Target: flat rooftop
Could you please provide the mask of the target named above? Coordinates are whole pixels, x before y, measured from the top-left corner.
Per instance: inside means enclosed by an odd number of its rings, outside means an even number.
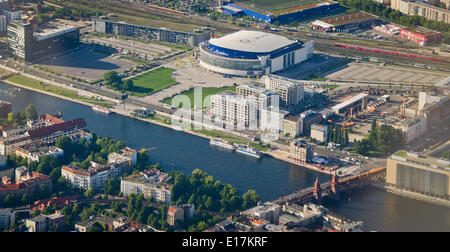
[[[450,172],[450,162],[449,160],[441,159],[423,155],[418,153],[403,151],[399,151],[397,152],[390,157],[394,159],[402,161],[410,162],[425,166],[432,168],[444,170],[448,172]]]
[[[424,27],[422,27],[416,26],[418,27],[406,28],[405,30],[418,34],[422,35],[427,36],[439,34],[441,33]]]
[[[209,42],[213,45],[224,48],[237,51],[241,51],[257,53],[268,53],[293,44],[299,43],[299,41],[289,39],[285,37],[269,33],[258,31],[244,30],[240,30],[242,31],[235,32],[220,38],[211,39]]]
[[[329,0],[276,0],[278,1],[270,0],[243,0],[245,1],[234,2],[233,4],[240,7],[260,13],[266,15],[271,15],[275,16],[288,14],[297,12],[305,9],[314,8],[323,5],[335,4],[336,2]]]
[[[55,27],[46,27],[39,29],[39,31],[34,33],[33,35],[38,41],[46,39],[53,37],[55,37],[59,35],[77,30],[78,28],[74,26],[66,25],[59,25]]]
[[[359,93],[361,94],[356,95],[349,99],[332,107],[331,109],[336,112],[337,111],[350,105],[363,99],[364,98],[369,96],[370,95],[363,93]]]
[[[369,20],[373,19],[377,19],[379,18],[375,16],[367,13],[361,12],[355,12],[357,13],[353,13],[341,15],[336,16],[322,19],[319,20],[333,26],[337,26],[342,25]]]

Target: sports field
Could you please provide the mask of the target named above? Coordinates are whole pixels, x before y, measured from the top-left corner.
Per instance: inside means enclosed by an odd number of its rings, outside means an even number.
[[[154,70],[145,73],[131,79],[133,81],[134,87],[130,90],[126,92],[132,95],[142,97],[158,91],[168,87],[176,84],[177,83],[172,77],[172,73],[176,70],[174,69],[165,67],[161,67]]]
[[[245,1],[240,1],[237,3],[247,6],[251,8],[267,11],[274,11],[288,9],[294,7],[308,5],[323,2],[320,0],[276,0],[278,1],[270,0],[243,0]]]
[[[229,91],[236,91],[236,86],[231,86],[233,87],[228,87],[216,88],[206,87],[202,88],[202,98],[203,106],[202,104],[203,109],[209,107],[210,103],[210,97],[206,97],[216,94],[220,92]],[[194,89],[190,89],[190,90],[182,92],[181,95],[185,95],[189,97],[191,103],[191,107],[194,108]],[[169,105],[171,105],[173,96],[172,98],[168,98],[163,100],[162,102]]]

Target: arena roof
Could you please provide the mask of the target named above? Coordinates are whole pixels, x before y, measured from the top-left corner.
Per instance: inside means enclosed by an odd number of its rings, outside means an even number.
[[[239,51],[251,52],[256,53],[266,53],[271,52],[276,50],[293,44],[298,43],[298,41],[288,39],[288,38],[274,34],[257,31],[246,30],[242,30],[225,36],[220,38],[212,39],[208,42],[213,45],[224,48]]]

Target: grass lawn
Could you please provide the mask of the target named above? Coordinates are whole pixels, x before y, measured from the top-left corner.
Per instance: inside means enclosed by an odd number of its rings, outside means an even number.
[[[37,89],[48,92],[58,95],[81,101],[99,106],[106,107],[111,107],[113,103],[105,101],[98,101],[94,98],[90,98],[78,95],[78,92],[42,82],[20,75],[16,75],[6,79],[8,81],[35,89]]]
[[[131,79],[134,83],[134,87],[126,92],[129,94],[135,96],[142,97],[163,89],[176,84],[177,82],[172,78],[172,74],[176,69],[161,67],[154,70],[145,73]]]
[[[210,87],[202,88],[202,100],[203,104],[202,109],[209,107],[210,103],[210,97],[206,97],[208,96],[216,94],[220,92],[227,91],[236,91],[236,88],[237,87],[234,86],[230,87],[214,88]],[[190,90],[182,92],[181,95],[187,95],[189,98],[191,103],[191,107],[194,108],[194,89],[190,89]],[[172,103],[172,98],[168,98],[163,100],[162,102],[166,104],[171,105]]]

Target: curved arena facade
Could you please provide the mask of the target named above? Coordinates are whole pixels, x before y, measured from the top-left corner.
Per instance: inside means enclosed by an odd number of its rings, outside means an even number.
[[[312,56],[313,52],[313,41],[305,44],[296,40],[291,40],[282,36],[258,31],[251,31],[243,30],[225,36],[220,38],[215,38],[200,44],[200,65],[208,70],[223,74],[238,76],[251,76],[267,74],[277,72],[289,68],[306,60]]]

